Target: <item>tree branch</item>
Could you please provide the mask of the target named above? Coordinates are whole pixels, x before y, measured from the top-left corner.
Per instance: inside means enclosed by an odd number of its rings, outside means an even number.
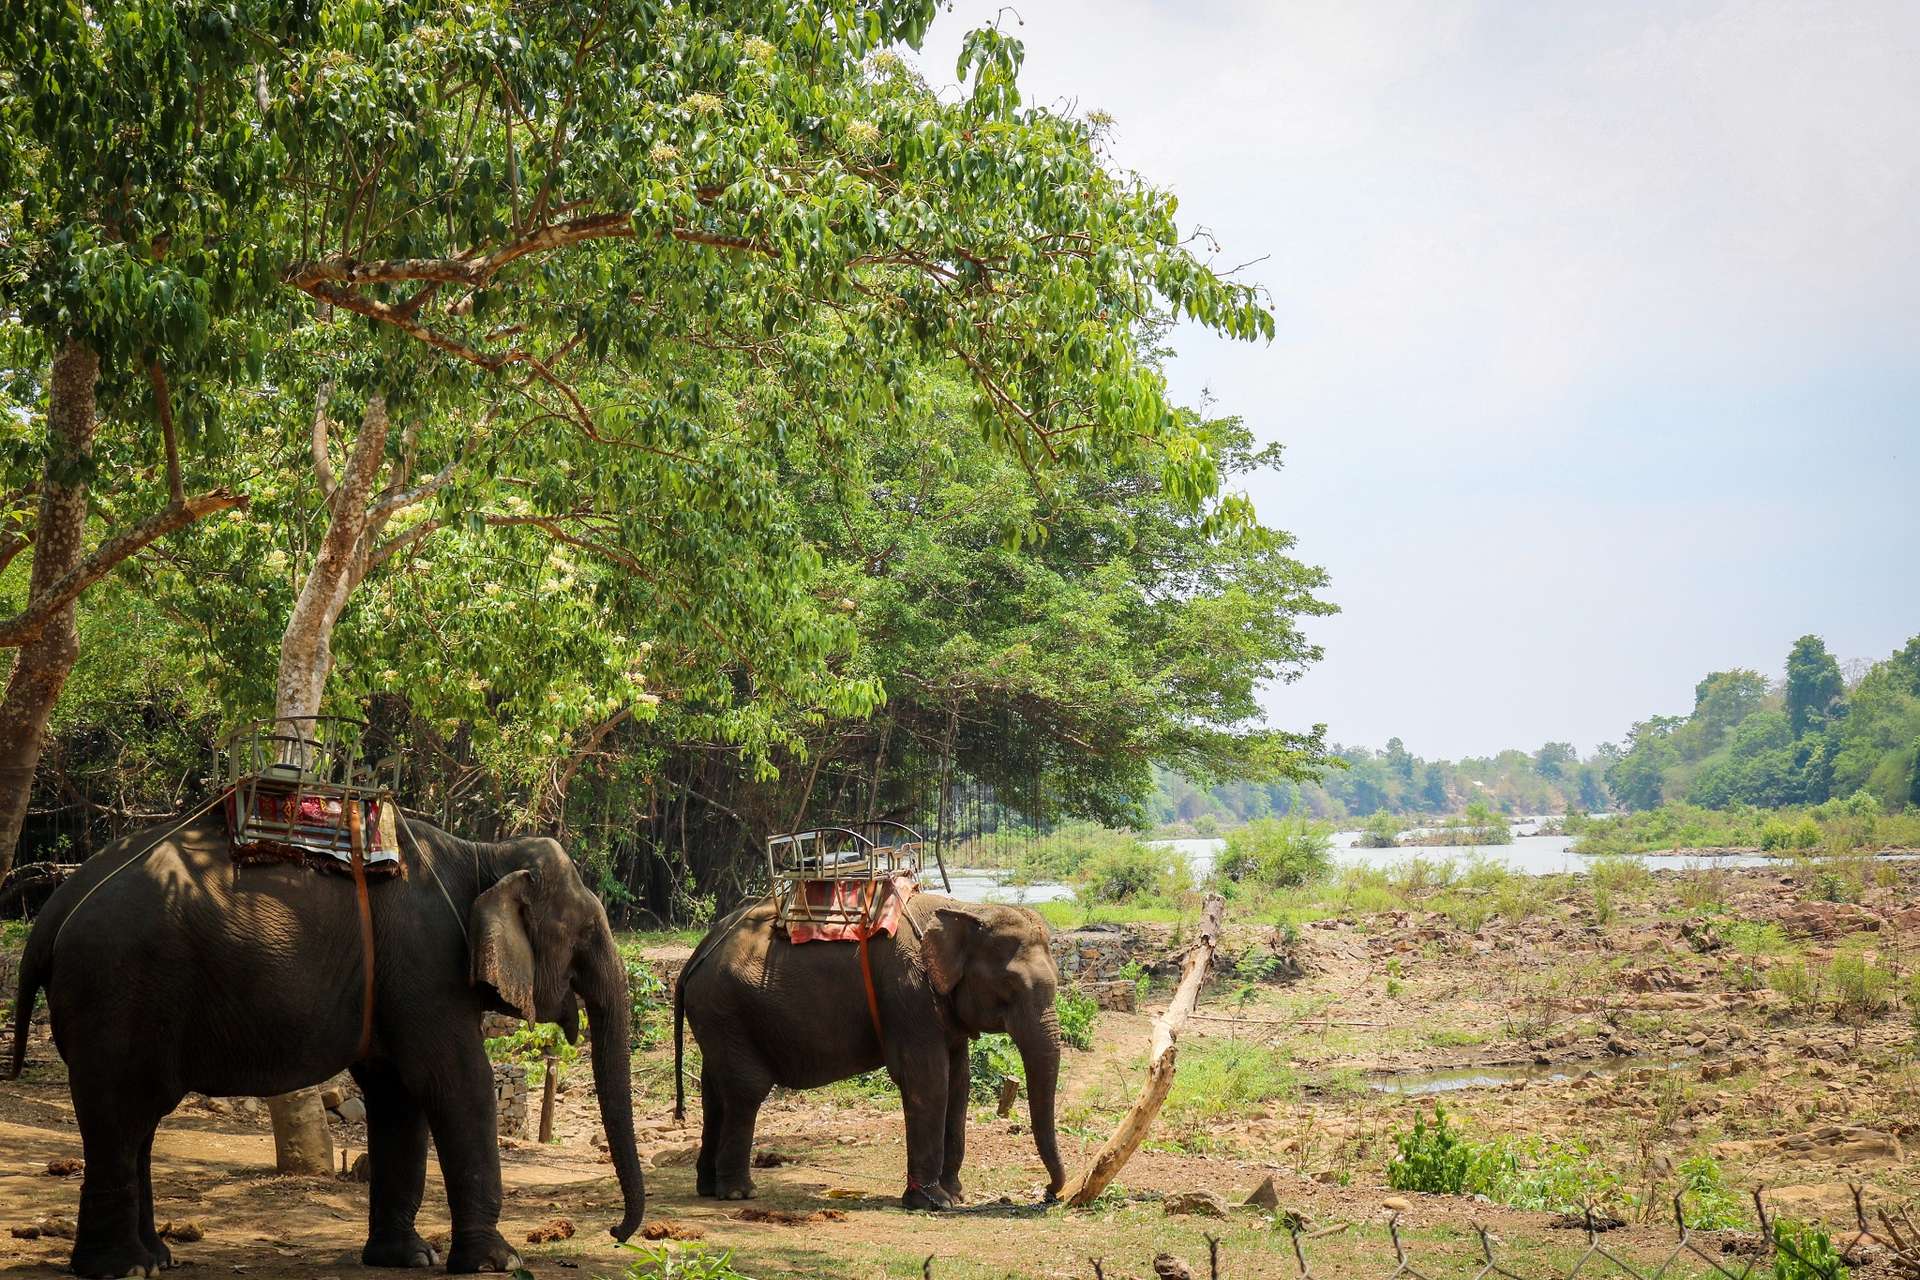
[[[222,488],[170,505],[119,536],[107,540],[71,571],[49,584],[46,590],[17,614],[0,623],[0,648],[17,648],[34,640],[52,617],[123,562],[158,539],[217,511],[246,507],[249,499]]]
[[[149,365],[149,375],[162,432],[170,505],[183,505],[186,501],[181,474],[178,449],[168,384],[164,369],[157,360]]]
[[[333,379],[323,380],[317,391],[315,411],[312,425],[311,446],[315,476],[323,500],[330,505],[337,486],[329,453],[329,424],[327,408],[334,389]]]

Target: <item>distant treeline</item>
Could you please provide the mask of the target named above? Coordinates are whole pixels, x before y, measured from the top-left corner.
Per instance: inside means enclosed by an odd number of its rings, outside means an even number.
[[[1865,792],[1887,814],[1920,805],[1920,635],[1885,659],[1844,672],[1821,638],[1809,634],[1793,643],[1780,680],[1743,668],[1709,673],[1696,684],[1693,709],[1686,715],[1655,715],[1632,725],[1623,744],[1601,743],[1584,759],[1569,742],[1550,742],[1533,751],[1510,749],[1488,757],[1430,761],[1410,753],[1397,737],[1382,750],[1334,745],[1330,752],[1346,766],[1329,770],[1318,783],[1270,785],[1239,783],[1203,789],[1174,774],[1161,774],[1153,814],[1161,823],[1235,823],[1300,809],[1328,819],[1376,814],[1454,814],[1479,800],[1509,814],[1647,810],[1679,802],[1711,810],[1813,806]]]

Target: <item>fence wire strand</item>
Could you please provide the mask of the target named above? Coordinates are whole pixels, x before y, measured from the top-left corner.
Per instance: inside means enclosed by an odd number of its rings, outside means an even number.
[[[1777,1274],[1777,1261],[1783,1257],[1798,1265],[1789,1269],[1810,1280],[1838,1280],[1873,1251],[1884,1249],[1893,1269],[1920,1278],[1920,1237],[1907,1210],[1879,1210],[1880,1232],[1870,1226],[1861,1184],[1852,1184],[1855,1230],[1843,1241],[1832,1241],[1832,1253],[1811,1257],[1793,1237],[1775,1232],[1776,1215],[1770,1213],[1759,1187],[1752,1194],[1760,1228],[1757,1240],[1742,1250],[1746,1260],[1736,1267],[1722,1232],[1704,1233],[1688,1225],[1681,1194],[1673,1196],[1675,1236],[1672,1246],[1654,1265],[1637,1264],[1606,1244],[1603,1234],[1610,1229],[1589,1207],[1582,1212],[1585,1247],[1566,1269],[1524,1274],[1500,1259],[1501,1239],[1479,1220],[1470,1223],[1478,1245],[1476,1265],[1464,1274],[1425,1269],[1415,1261],[1402,1234],[1401,1212],[1391,1212],[1385,1225],[1394,1265],[1370,1280],[1664,1280],[1703,1266],[1708,1274],[1728,1280],[1752,1280]],[[1352,1280],[1355,1268],[1346,1260],[1317,1271],[1308,1247],[1313,1241],[1348,1231],[1351,1222],[1311,1231],[1295,1215],[1284,1219],[1299,1280]],[[1208,1272],[1216,1280],[1223,1275],[1220,1241],[1209,1233]],[[1188,1275],[1183,1265],[1164,1255],[1155,1261],[1156,1275]],[[1096,1277],[1105,1277],[1104,1260],[1091,1259]],[[1711,1246],[1699,1238],[1705,1233],[1717,1238]]]

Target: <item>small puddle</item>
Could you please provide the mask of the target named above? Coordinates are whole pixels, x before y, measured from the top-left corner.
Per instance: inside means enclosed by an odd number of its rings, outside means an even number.
[[[1405,1096],[1419,1096],[1482,1088],[1496,1088],[1515,1083],[1560,1083],[1576,1080],[1591,1072],[1597,1078],[1610,1078],[1645,1068],[1668,1070],[1686,1059],[1686,1055],[1641,1055],[1539,1065],[1479,1066],[1431,1070],[1370,1072],[1364,1079],[1372,1091]]]

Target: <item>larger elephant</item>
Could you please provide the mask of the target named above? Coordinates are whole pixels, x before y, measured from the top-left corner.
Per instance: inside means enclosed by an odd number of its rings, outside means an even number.
[[[506,1270],[521,1264],[496,1227],[502,1198],[492,1073],[481,1036],[482,1014],[497,1010],[559,1025],[575,1036],[581,1005],[588,1011],[596,1091],[625,1207],[613,1234],[623,1240],[641,1221],[645,1191],[632,1128],[627,980],[604,911],[558,843],[537,837],[481,845],[403,818],[399,844],[406,874],[369,885],[376,958],[370,1052],[362,1053],[365,963],[353,880],[284,863],[235,866],[224,821],[213,816],[167,832],[141,832],[98,853],[46,903],[27,942],[16,1011],[13,1075],[20,1073],[35,993],[46,990],[57,1048],[65,1060],[86,1160],[72,1266],[85,1277],[152,1274],[172,1261],[154,1226],[150,1157],[156,1126],[190,1091],[224,1096],[276,1096],[350,1070],[365,1096],[372,1186],[365,1264],[428,1267],[439,1260],[413,1226],[423,1193],[429,1132],[437,1148],[452,1216],[448,1271]]]
[[[968,1041],[985,1031],[1010,1033],[1024,1060],[1034,1141],[1049,1174],[1048,1196],[1056,1196],[1065,1180],[1056,1142],[1055,1102],[1061,1047],[1055,1002],[1058,980],[1044,920],[1024,907],[970,904],[919,893],[908,900],[898,932],[870,942],[871,1006],[856,944],[828,940],[791,944],[776,927],[771,899],[755,904],[712,930],[689,959],[675,988],[677,1093],[684,1016],[703,1051],[700,1074],[703,1121],[697,1168],[697,1192],[726,1199],[751,1197],[754,1188],[748,1173],[756,1114],[772,1087],[811,1088],[885,1066],[900,1090],[906,1122],[907,1172],[904,1205],[939,1210],[960,1199],[970,1075]]]

